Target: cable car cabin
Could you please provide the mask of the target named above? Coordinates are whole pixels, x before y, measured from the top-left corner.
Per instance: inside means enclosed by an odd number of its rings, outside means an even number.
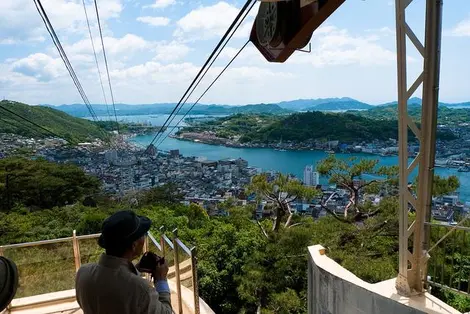
[[[250,40],[269,62],[285,62],[295,51],[304,47],[308,44],[314,31],[346,0],[266,0],[262,0],[260,7],[250,34]]]

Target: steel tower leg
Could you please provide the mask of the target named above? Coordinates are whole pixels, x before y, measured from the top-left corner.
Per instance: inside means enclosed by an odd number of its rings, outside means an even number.
[[[405,10],[413,0],[396,0],[396,27],[397,49],[399,139],[399,182],[400,188],[399,199],[399,272],[396,282],[396,287],[399,294],[407,296],[423,292],[427,274],[427,252],[430,233],[425,231],[425,222],[430,220],[436,132],[440,65],[440,50],[442,7],[442,0],[426,0],[425,44],[423,45],[406,22]],[[423,71],[408,89],[407,83],[407,68],[406,41],[407,37],[423,57]],[[423,90],[422,101],[421,127],[418,127],[408,114],[408,100],[421,84]],[[419,141],[420,147],[419,154],[409,165],[408,160],[408,133],[410,129]],[[415,195],[408,187],[411,173],[418,166],[418,187]],[[414,208],[416,215],[415,220],[410,224],[408,217],[409,208]]]

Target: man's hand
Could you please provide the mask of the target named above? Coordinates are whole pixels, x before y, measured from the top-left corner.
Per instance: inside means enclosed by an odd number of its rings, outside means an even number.
[[[162,260],[158,263],[157,264],[156,268],[153,273],[154,281],[156,282],[162,280],[167,280],[167,276],[169,269],[167,261],[163,258],[163,260]]]

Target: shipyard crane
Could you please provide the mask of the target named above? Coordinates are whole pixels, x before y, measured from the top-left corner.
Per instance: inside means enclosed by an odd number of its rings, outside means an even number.
[[[399,271],[396,282],[397,291],[404,296],[422,293],[427,289],[427,262],[433,247],[429,248],[430,231],[429,226],[431,215],[431,193],[434,169],[440,65],[440,50],[442,27],[442,0],[426,0],[425,13],[425,42],[421,42],[406,20],[406,9],[414,0],[395,0],[396,20],[397,64],[399,143]],[[337,10],[346,0],[262,0],[250,34],[250,40],[268,62],[284,62],[296,51],[306,46],[311,39],[313,32]],[[410,86],[407,82],[407,72],[406,43],[407,37],[423,58],[423,69]],[[421,85],[422,89],[422,102],[421,125],[417,125],[408,114],[407,109],[409,99]],[[409,129],[421,143],[418,155],[409,164],[408,157],[408,133]],[[418,181],[420,182],[416,195],[411,194],[408,188],[411,173],[418,167]],[[414,221],[409,221],[409,206],[417,213]]]

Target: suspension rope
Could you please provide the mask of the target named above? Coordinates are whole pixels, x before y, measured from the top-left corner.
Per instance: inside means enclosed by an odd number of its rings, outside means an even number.
[[[174,130],[184,119],[189,113],[196,105],[205,95],[215,83],[228,68],[238,56],[244,49],[247,45],[249,43],[249,39],[241,48],[236,54],[223,69],[218,75],[206,89],[203,93],[192,105],[189,109],[172,129],[171,131],[167,133],[165,137],[161,140],[159,144],[155,145],[157,149],[164,141]]]
[[[97,122],[97,117],[91,105],[75,72],[68,58],[52,25],[42,5],[41,0],[33,0],[35,4],[37,10],[43,21],[45,26],[52,39],[54,44],[58,50],[59,54],[65,65],[80,95],[92,117]]]
[[[197,80],[205,69],[218,50],[222,45],[222,44],[229,35],[242,16],[249,6],[253,0],[248,0],[244,5],[228,29],[214,49],[211,53],[209,57],[206,61],[203,66],[198,73],[177,104],[168,117],[165,122],[161,127],[151,142],[147,147],[147,149],[155,142],[167,125],[168,122],[174,114],[178,109],[188,93],[194,85]]]
[[[254,1],[249,9],[247,10],[242,18],[237,25],[234,30],[225,42],[212,61],[206,69],[202,76],[200,77],[198,82],[193,88],[177,111],[168,124],[170,126],[174,119],[186,103],[195,90],[217,59],[221,53],[233,36],[238,28],[239,28],[249,13],[256,3],[256,1]],[[174,125],[170,132],[170,133],[174,131],[174,129],[178,126],[181,120],[175,125]],[[194,103],[192,107],[187,112],[184,116],[194,108],[195,104]],[[237,55],[242,51],[247,44],[237,53]],[[162,143],[164,139],[156,146],[158,146]],[[165,139],[167,138],[169,134],[165,135]],[[231,64],[233,60],[228,63]],[[213,81],[212,85],[216,81]],[[208,91],[206,90],[204,94]],[[198,103],[199,100],[195,102]],[[223,69],[222,74],[224,70]]]
[[[108,103],[103,84],[101,73],[94,43],[92,34],[88,15],[86,7],[85,0],[82,0],[85,15],[89,34],[90,39],[93,51],[95,62],[97,69],[101,88],[109,120],[111,120],[111,115],[109,109]]]
[[[94,2],[96,14],[98,25],[103,53],[106,69],[110,92],[112,102],[114,113],[117,129],[118,134],[120,133],[118,120],[117,117],[115,104],[114,95],[111,82],[107,58],[105,47],[102,33],[102,29],[100,21],[98,5],[97,4],[97,0],[94,0]]]
[[[0,105],[0,109],[2,109],[7,112],[31,124],[53,136],[59,138],[63,139],[69,143],[71,144],[71,141],[66,139],[62,136],[61,136],[54,132],[34,122],[27,118],[22,116],[7,108],[2,105]],[[7,121],[5,120],[4,120],[5,122]]]

